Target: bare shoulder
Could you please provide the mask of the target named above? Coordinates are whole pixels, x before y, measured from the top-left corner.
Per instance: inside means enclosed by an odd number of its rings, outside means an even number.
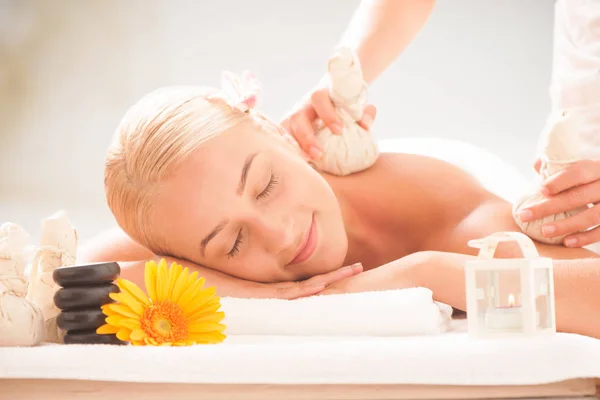
[[[434,213],[439,222],[440,217],[453,219],[466,215],[478,205],[488,200],[497,199],[495,195],[486,190],[473,176],[464,170],[448,162],[430,157],[411,154],[383,153],[373,167],[361,173],[349,177],[346,185],[353,188],[355,195],[368,202],[372,206],[386,206],[393,205],[402,206],[413,211],[427,207],[427,213]],[[358,188],[364,189],[359,192]]]
[[[387,242],[386,247],[400,242],[407,253],[435,248],[434,244],[451,233],[458,225],[483,204],[491,200],[498,200],[496,196],[489,192],[472,176],[462,169],[450,163],[430,157],[410,154],[383,153],[375,165],[366,171],[347,177],[336,177],[330,180],[368,221],[373,230],[385,232],[392,242]]]

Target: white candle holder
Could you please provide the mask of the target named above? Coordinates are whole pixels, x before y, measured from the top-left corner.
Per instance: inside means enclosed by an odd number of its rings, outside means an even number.
[[[490,337],[524,335],[547,335],[556,333],[553,270],[552,258],[540,257],[532,240],[527,236],[519,232],[499,232],[482,239],[469,241],[469,246],[480,249],[477,259],[465,263],[468,330],[470,335],[480,337]],[[523,253],[523,258],[501,259],[493,259],[498,243],[516,240]]]

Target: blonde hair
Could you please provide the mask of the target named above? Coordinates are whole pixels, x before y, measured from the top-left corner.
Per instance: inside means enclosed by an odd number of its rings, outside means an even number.
[[[135,240],[157,254],[165,254],[169,251],[165,242],[155,230],[151,218],[153,200],[159,192],[158,184],[167,177],[179,163],[210,139],[240,124],[253,120],[252,114],[232,109],[217,90],[203,87],[169,87],[154,91],[142,98],[128,110],[119,125],[105,162],[105,191],[107,203],[121,228]]]

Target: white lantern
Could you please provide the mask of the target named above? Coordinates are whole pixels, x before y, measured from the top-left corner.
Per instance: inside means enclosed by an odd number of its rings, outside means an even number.
[[[551,258],[540,257],[532,240],[527,236],[519,232],[499,232],[482,239],[469,241],[469,246],[480,249],[477,259],[466,263],[465,269],[466,277],[467,313],[469,335],[481,337],[491,337],[521,335],[540,335],[555,334],[556,328],[554,299],[553,266]],[[523,254],[523,258],[493,259],[498,243],[516,240]]]

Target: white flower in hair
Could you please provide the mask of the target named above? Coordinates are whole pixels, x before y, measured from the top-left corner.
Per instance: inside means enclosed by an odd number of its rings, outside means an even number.
[[[244,71],[242,75],[241,79],[236,75],[227,71],[223,71],[221,77],[221,87],[227,97],[227,103],[233,108],[235,108],[243,112],[247,112],[255,107],[260,99],[262,92],[262,87],[260,83],[253,73],[249,71]]]

